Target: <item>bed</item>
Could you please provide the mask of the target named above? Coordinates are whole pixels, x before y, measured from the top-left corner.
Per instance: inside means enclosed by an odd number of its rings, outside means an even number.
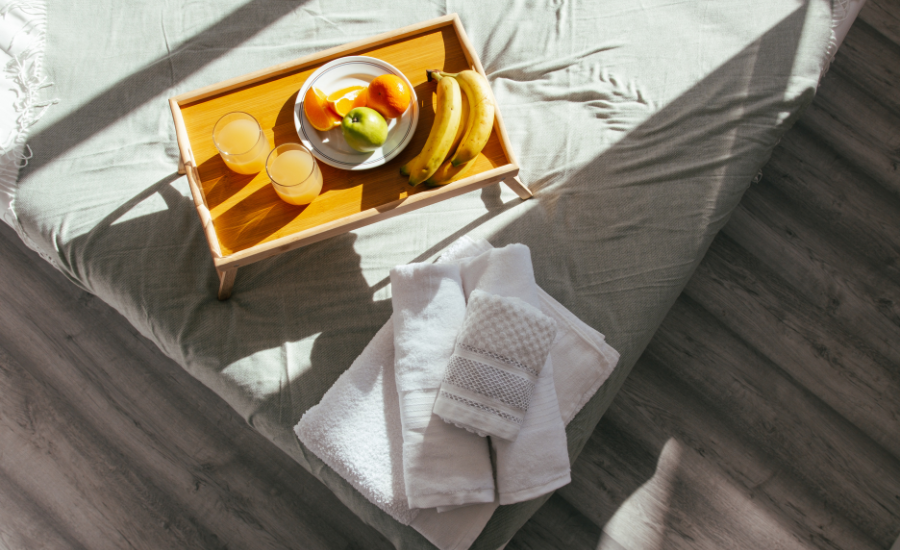
[[[538,285],[601,334],[622,356],[613,374],[567,427],[570,459],[574,460],[703,255],[780,138],[812,98],[819,80],[862,2],[646,2],[636,5],[604,1],[393,3],[383,7],[357,0],[288,3],[270,0],[120,4],[105,0],[84,4],[49,0],[45,8],[39,3],[8,2],[0,15],[25,21],[3,47],[9,56],[8,80],[23,91],[6,116],[11,122],[0,174],[0,213],[25,242],[76,284],[110,304],[162,350],[231,405],[247,422],[326,484],[351,510],[401,548],[433,547],[418,531],[400,524],[364,498],[299,442],[291,429],[356,358],[391,314],[389,271],[395,265],[432,260],[461,236],[485,238],[495,246],[522,242],[530,248]],[[484,65],[521,167],[520,178],[536,195],[524,202],[507,188],[495,185],[241,268],[231,300],[217,301],[218,281],[185,178],[178,174],[178,150],[167,97],[365,37],[453,12],[458,13]],[[545,500],[499,507],[472,547],[493,549],[502,546]]]

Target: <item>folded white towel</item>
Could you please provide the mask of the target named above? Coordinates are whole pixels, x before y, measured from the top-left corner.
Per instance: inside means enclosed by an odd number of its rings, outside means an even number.
[[[490,502],[495,499],[495,487],[487,440],[446,423],[431,413],[466,312],[466,304],[461,284],[459,265],[438,263],[398,266],[391,271],[396,385],[398,392],[403,434],[403,469],[409,508],[428,508]]]
[[[479,290],[474,290],[468,299],[465,318],[434,404],[433,412],[447,422],[482,436],[488,435],[514,441],[522,426],[536,383],[546,361],[556,333],[556,323],[536,308],[517,298],[501,297]]]
[[[496,467],[496,482],[500,504],[509,504],[530,499],[558,488],[570,482],[570,467],[564,425],[555,388],[552,366],[549,359],[538,379],[524,423],[514,442],[492,438]],[[526,245],[512,244],[462,261],[460,270],[467,299],[477,290],[520,299],[538,309],[542,308],[541,291],[535,283],[530,251]]]
[[[551,356],[547,361],[537,384],[530,408],[518,436],[514,441],[492,438],[492,444],[496,457],[496,482],[500,504],[510,504],[530,500],[568,484],[571,480],[565,425],[562,420],[553,375],[553,361]]]
[[[394,380],[393,323],[389,322],[376,335],[360,356],[326,393],[319,404],[307,411],[295,428],[295,432],[304,446],[345,479],[367,499],[404,525],[410,525],[441,550],[467,549],[482,530],[499,504],[493,503],[464,506],[439,514],[436,509],[409,509],[406,497],[402,465],[402,438],[398,395]],[[542,290],[537,290],[542,312],[556,320],[559,333],[549,355],[556,368],[552,375],[560,399],[559,408],[564,422],[568,423],[596,392],[612,371],[618,360],[618,353],[606,343],[603,336],[582,322]],[[449,248],[445,256],[454,259],[491,249],[488,243],[463,237]],[[464,288],[467,274],[462,272]]]
[[[307,411],[295,427],[295,433],[304,445],[369,500],[402,524],[407,525],[415,518],[418,511],[408,508],[402,463],[402,442],[400,413],[394,376],[393,324],[389,321],[376,334],[361,354],[326,393],[320,403]]]

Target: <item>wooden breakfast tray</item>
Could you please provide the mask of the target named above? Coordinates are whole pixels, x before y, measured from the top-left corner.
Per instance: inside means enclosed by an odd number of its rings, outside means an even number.
[[[524,200],[532,195],[516,177],[519,170],[498,108],[495,112],[495,124],[490,140],[468,176],[443,187],[428,189],[422,185],[411,188],[398,169],[421,151],[434,119],[433,98],[436,83],[427,81],[426,69],[438,69],[453,73],[470,68],[485,73],[456,13],[327,50],[171,98],[169,102],[173,115],[180,152],[179,172],[186,174],[220,281],[218,299],[229,298],[238,268],[281,253],[504,180]],[[234,110],[248,112],[259,121],[270,146],[299,141],[293,117],[297,94],[304,82],[320,65],[347,55],[364,55],[383,59],[404,73],[416,90],[420,109],[419,122],[413,139],[401,154],[381,167],[357,172],[340,170],[319,162],[325,181],[321,194],[307,207],[287,204],[278,198],[264,171],[251,177],[229,171],[218,154],[211,137],[214,124],[223,115]]]

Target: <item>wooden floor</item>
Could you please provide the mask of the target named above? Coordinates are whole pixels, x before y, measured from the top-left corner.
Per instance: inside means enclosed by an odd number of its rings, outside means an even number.
[[[782,142],[711,249],[586,446],[573,471],[573,483],[558,492],[507,546],[511,549],[888,549],[900,535],[900,46],[900,1],[870,0],[845,41],[812,106]],[[306,471],[249,428],[227,405],[157,351],[106,305],[71,284],[21,244],[9,228],[0,227],[0,549],[63,548],[229,548],[378,549],[391,545],[352,515]]]

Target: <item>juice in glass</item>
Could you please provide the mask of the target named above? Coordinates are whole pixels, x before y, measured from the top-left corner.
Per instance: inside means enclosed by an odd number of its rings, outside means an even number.
[[[216,123],[213,132],[213,141],[223,160],[230,169],[238,173],[248,175],[257,173],[263,170],[268,149],[268,143],[257,120],[251,115],[241,112],[233,112],[225,115]]]
[[[315,159],[307,149],[298,143],[287,143],[278,146],[271,151],[266,162],[266,169],[274,189],[281,199],[291,204],[298,205],[310,204],[320,193],[323,185],[322,174]]]

